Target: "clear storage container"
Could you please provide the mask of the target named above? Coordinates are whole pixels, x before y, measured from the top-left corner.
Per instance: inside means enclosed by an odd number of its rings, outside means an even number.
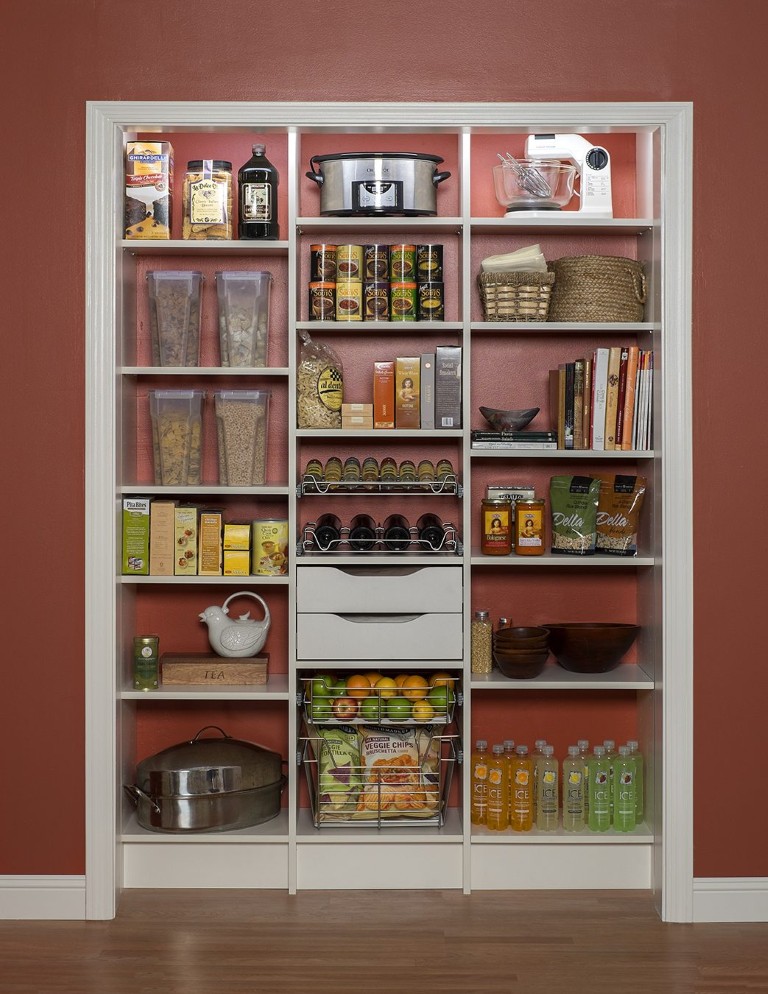
[[[221,363],[222,367],[246,367],[265,366],[267,362],[269,323],[269,308],[272,274],[267,271],[240,272],[216,272]]]
[[[151,390],[149,394],[153,439],[155,481],[156,485],[173,486],[199,485],[201,481],[202,411],[204,392],[199,390],[169,390]]]
[[[266,469],[268,414],[271,393],[267,391],[237,390],[222,390],[215,393],[215,405],[217,429],[219,464],[219,481],[222,485],[235,486],[263,485],[266,481]]]
[[[200,298],[203,275],[196,271],[152,271],[147,273],[152,358],[154,366],[198,366],[200,347]]]

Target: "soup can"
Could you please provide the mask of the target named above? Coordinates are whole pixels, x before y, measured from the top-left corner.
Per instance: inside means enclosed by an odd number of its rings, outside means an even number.
[[[364,283],[363,291],[364,303],[364,316],[366,320],[380,320],[385,321],[389,320],[389,282],[378,280]]]
[[[336,281],[363,281],[363,245],[345,244],[336,246]]]
[[[252,521],[252,573],[256,575],[285,575],[288,571],[288,521],[284,519],[265,519]]]
[[[416,255],[416,276],[417,282],[431,282],[443,280],[443,244],[425,244],[417,246]]]
[[[310,245],[310,281],[336,281],[336,254],[337,248],[336,244],[318,243]]]
[[[359,281],[339,281],[336,285],[336,321],[361,321],[363,316],[362,311],[363,304],[362,291],[363,284]]]
[[[369,281],[379,281],[388,279],[389,271],[389,245],[383,244],[369,244],[363,246],[364,256],[364,280]]]
[[[392,282],[390,286],[390,320],[395,321],[417,321],[418,299],[417,284],[413,282]]]
[[[403,282],[416,280],[416,246],[412,244],[395,244],[390,246],[389,263],[389,274],[391,282]]]
[[[309,284],[309,320],[334,320],[336,303],[335,297],[336,293],[336,282],[324,281],[316,281]]]
[[[423,282],[417,284],[419,311],[419,319],[424,321],[437,320],[443,321],[445,316],[444,307],[444,284],[440,282]]]

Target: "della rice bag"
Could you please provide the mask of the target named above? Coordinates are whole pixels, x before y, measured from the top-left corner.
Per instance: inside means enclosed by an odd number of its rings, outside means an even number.
[[[584,476],[553,476],[550,481],[550,500],[552,523],[551,548],[553,554],[578,555],[594,555],[596,544],[596,529],[597,511],[600,488],[600,479]]]
[[[434,812],[434,805],[428,805],[424,784],[415,728],[392,728],[381,726],[360,728],[361,758],[363,770],[363,780],[358,801],[356,817],[373,819],[399,817],[431,817]],[[430,789],[430,799],[433,793]]]
[[[637,540],[638,522],[646,488],[646,480],[642,477],[618,474],[614,476],[601,479],[601,483],[597,515],[597,530],[596,549],[603,554],[625,556],[637,556]]]
[[[356,809],[361,782],[360,773],[360,742],[357,730],[351,726],[317,726],[312,729],[313,745],[318,763],[318,812],[320,820],[344,820]]]

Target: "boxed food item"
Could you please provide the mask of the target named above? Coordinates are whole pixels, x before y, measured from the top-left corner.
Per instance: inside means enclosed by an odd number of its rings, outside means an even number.
[[[420,356],[414,357],[398,357],[395,362],[395,428],[417,429],[420,427]]]
[[[161,576],[174,576],[175,548],[175,501],[153,500],[150,509],[150,575]]]
[[[435,428],[435,354],[431,353],[421,354],[421,377],[420,410],[421,428],[431,430]]]
[[[250,537],[251,527],[250,523],[235,523],[229,522],[224,524],[223,541],[223,548],[225,551],[230,550],[240,550],[249,551],[250,547]]]
[[[221,367],[266,367],[269,330],[269,310],[272,275],[269,271],[257,271],[247,272],[216,272]]]
[[[239,550],[225,549],[223,552],[223,575],[242,576],[246,576],[250,575],[250,552],[247,550]]]
[[[215,402],[219,463],[219,483],[229,486],[244,486],[263,485],[266,480],[266,462],[269,401],[271,395],[269,391],[235,390],[222,390],[215,393]]]
[[[203,277],[200,271],[148,271],[147,276],[152,357],[154,366],[173,367],[194,367],[199,365],[200,341],[200,299]]]
[[[198,522],[198,509],[193,506],[181,506],[177,505],[175,509],[175,554],[174,575],[197,575],[197,544]]]
[[[435,356],[435,428],[449,429],[462,428],[462,346],[437,346]]]
[[[395,365],[393,361],[379,361],[374,363],[374,383],[373,428],[395,428],[394,384],[395,380]]]
[[[205,510],[200,512],[199,523],[199,552],[198,575],[222,575],[222,512],[214,510]]]
[[[199,485],[201,481],[202,406],[204,394],[201,390],[188,390],[165,389],[149,391],[150,409],[152,424],[155,480],[156,485],[171,486]]]
[[[149,575],[150,514],[151,498],[135,497],[125,497],[122,503],[122,575]]]
[[[342,404],[342,428],[353,429],[373,429],[373,404],[359,403],[350,403],[348,404]]]
[[[126,143],[125,160],[125,184],[124,231],[126,239],[170,239],[173,186],[173,149],[171,143],[166,141],[130,141]]]

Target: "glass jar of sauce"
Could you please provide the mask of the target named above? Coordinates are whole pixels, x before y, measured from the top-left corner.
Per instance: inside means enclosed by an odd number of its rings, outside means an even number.
[[[481,553],[485,555],[510,555],[512,550],[512,533],[511,528],[512,508],[511,501],[503,499],[494,499],[484,498],[481,503]]]
[[[545,503],[544,499],[532,499],[528,500],[518,500],[515,504],[515,527],[514,546],[516,555],[543,555],[545,547],[545,526],[544,519]]]

